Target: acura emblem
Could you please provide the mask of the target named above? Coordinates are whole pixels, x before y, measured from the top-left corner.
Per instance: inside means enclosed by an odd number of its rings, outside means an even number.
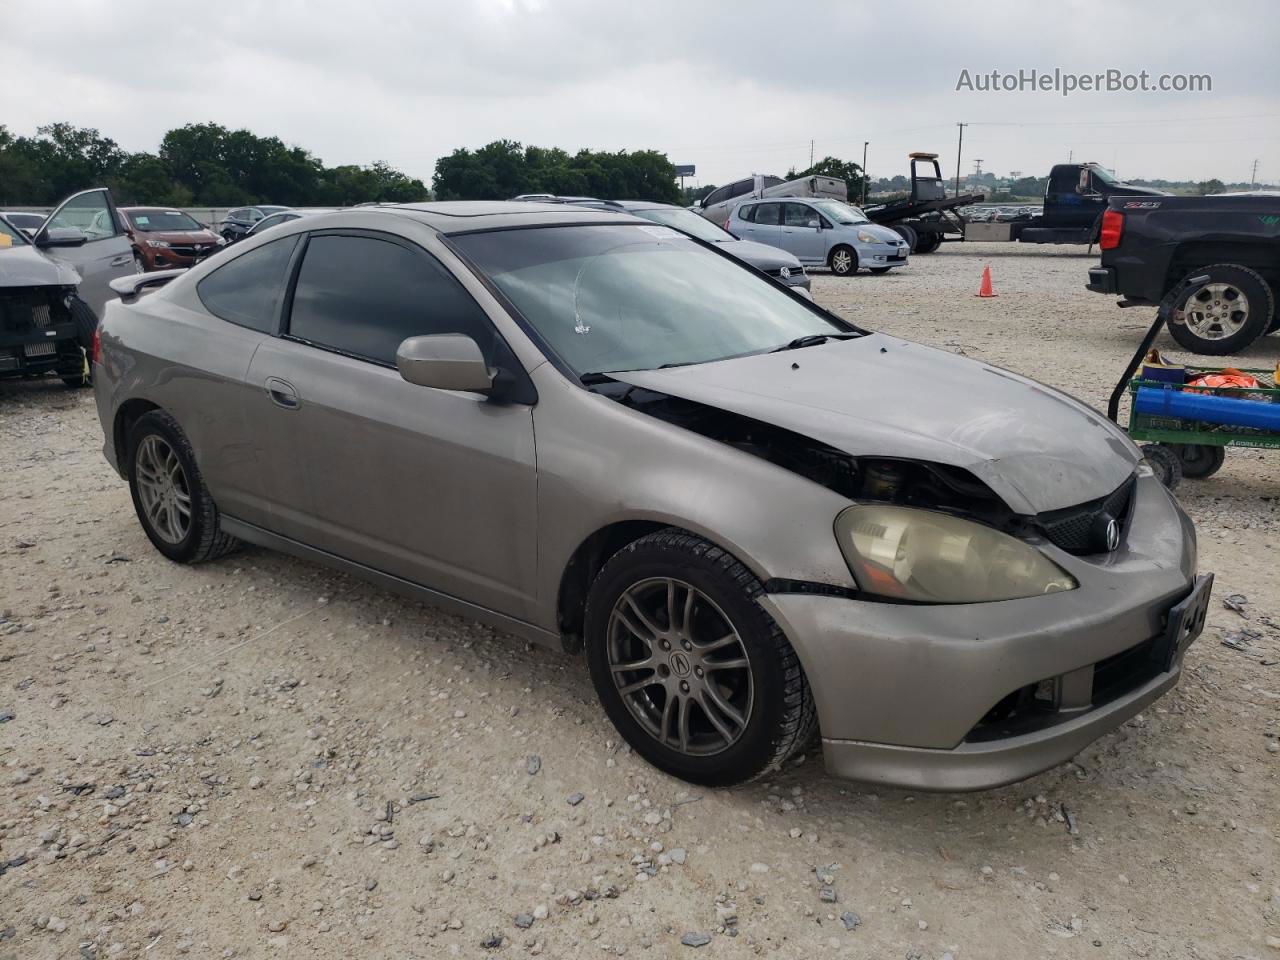
[[[780,269],[780,275],[782,279],[788,279],[791,274],[790,268],[785,266]]]
[[[1106,526],[1106,548],[1108,552],[1113,552],[1118,548],[1120,541],[1120,530],[1119,525],[1116,519],[1110,518]]]

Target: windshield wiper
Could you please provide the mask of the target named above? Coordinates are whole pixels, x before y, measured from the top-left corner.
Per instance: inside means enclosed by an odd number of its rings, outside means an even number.
[[[616,378],[609,373],[605,372],[588,372],[580,375],[579,379],[582,384],[588,386],[616,382]]]
[[[831,339],[846,339],[858,337],[860,334],[848,333],[831,333],[829,334],[811,334],[795,338],[786,344],[773,349],[768,352],[782,352],[822,344]]]

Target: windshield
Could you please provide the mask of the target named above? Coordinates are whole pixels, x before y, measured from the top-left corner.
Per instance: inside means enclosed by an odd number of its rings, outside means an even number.
[[[827,199],[811,201],[810,204],[821,212],[829,219],[841,224],[849,225],[867,223],[869,219],[862,210],[849,204],[834,200]]]
[[[12,225],[4,217],[0,217],[0,249],[25,245],[28,243],[27,238],[16,227]]]
[[[668,209],[656,208],[652,209],[628,211],[641,218],[669,226],[683,233],[708,242],[719,243],[733,241],[737,239],[717,225],[698,214],[686,209]]]
[[[128,212],[127,216],[132,224],[137,230],[145,232],[172,232],[197,231],[205,229],[198,221],[186,214],[179,211],[149,211],[144,213],[140,212]]]
[[[523,316],[576,373],[611,372],[707,362],[774,349],[803,336],[848,333],[852,328],[807,306],[764,275],[697,244],[667,227],[632,225],[588,225],[485,232],[455,237],[451,240],[506,295]]]

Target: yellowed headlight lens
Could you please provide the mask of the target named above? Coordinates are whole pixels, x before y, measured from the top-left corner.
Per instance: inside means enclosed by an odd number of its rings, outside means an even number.
[[[941,513],[905,507],[873,504],[848,507],[837,517],[835,527],[839,545],[861,590],[898,599],[940,603],[976,603],[1022,598],[1075,589],[1079,584],[1036,548],[989,527]]]

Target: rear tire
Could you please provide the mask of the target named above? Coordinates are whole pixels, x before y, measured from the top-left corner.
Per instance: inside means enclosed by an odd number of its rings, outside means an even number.
[[[1252,269],[1236,264],[1221,263],[1194,269],[1186,276],[1209,275],[1209,282],[1199,289],[1189,291],[1174,306],[1173,315],[1168,325],[1170,334],[1185,349],[1204,355],[1229,355],[1243,349],[1270,330],[1275,309],[1275,297],[1266,280]]]
[[[127,473],[134,506],[144,531],[158,551],[175,562],[193,564],[215,559],[236,548],[241,541],[221,532],[219,513],[200,474],[190,443],[174,418],[164,411],[154,410],[139,418],[129,433],[127,447]]]
[[[895,225],[891,228],[901,236],[907,243],[909,252],[914,253],[918,242],[918,233],[912,227],[906,224]]]
[[[1175,490],[1182,478],[1182,467],[1180,458],[1172,446],[1160,443],[1142,444],[1141,451],[1158,478],[1167,489]]]
[[[799,660],[780,628],[757,603],[764,590],[753,574],[731,555],[703,539],[673,528],[645,536],[620,550],[604,566],[590,588],[585,619],[586,652],[594,687],[609,718],[634,750],[653,765],[674,776],[706,786],[734,785],[763,775],[804,747],[817,727],[814,702]]]
[[[914,253],[921,255],[929,254],[935,252],[942,244],[942,234],[932,233],[918,237]]]
[[[852,247],[845,245],[839,245],[831,250],[828,263],[833,273],[839,276],[846,276],[853,275],[858,270],[858,258],[857,253]]]
[[[1208,478],[1218,472],[1225,460],[1225,448],[1221,446],[1189,444],[1170,445],[1178,459],[1182,475],[1187,478],[1196,479]]]

